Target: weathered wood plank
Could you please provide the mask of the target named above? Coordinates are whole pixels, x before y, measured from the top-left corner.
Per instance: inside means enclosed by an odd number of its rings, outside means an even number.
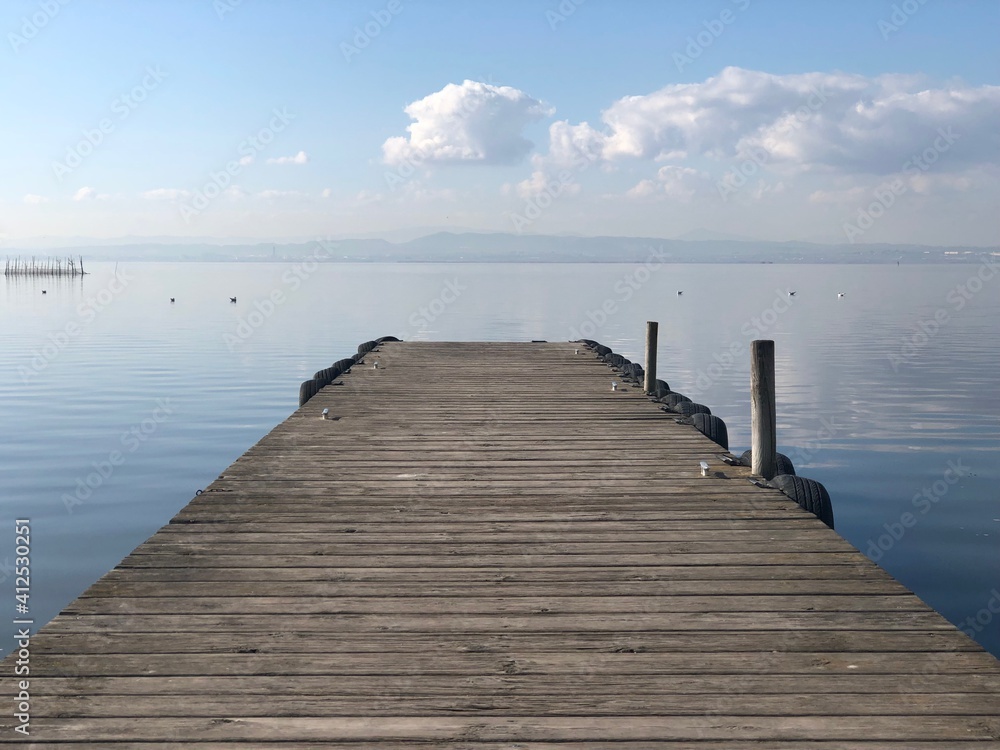
[[[184,717],[158,718],[65,718],[45,728],[46,740],[79,742],[80,736],[101,742],[113,742],[125,736],[133,740],[161,740],[166,737],[183,741],[225,740],[231,742],[286,741],[349,741],[370,743],[406,740],[416,743],[448,741],[533,742],[599,741],[728,740],[737,730],[745,742],[779,739],[805,741],[837,739],[846,740],[947,740],[954,737],[959,726],[963,727],[962,738],[995,741],[1000,737],[1000,718],[980,717],[966,722],[963,717],[858,716],[846,721],[841,717],[806,716],[754,717],[717,715],[701,716],[675,716],[555,717],[512,715],[501,717],[477,716],[472,718],[445,716],[359,716],[345,717],[249,717],[222,720]],[[11,718],[0,718],[0,733],[11,736]]]
[[[293,717],[347,717],[362,714],[377,716],[412,715],[455,715],[502,716],[506,714],[545,716],[604,716],[633,715],[680,716],[706,713],[706,709],[734,716],[789,716],[790,708],[788,695],[732,694],[718,697],[713,705],[707,705],[704,695],[633,693],[627,695],[603,694],[548,694],[520,695],[455,693],[449,696],[414,695],[420,688],[414,684],[399,694],[364,694],[356,696],[332,696],[325,691],[317,695],[272,695],[265,701],[248,701],[246,696],[174,695],[167,702],[160,696],[129,696],[127,703],[118,695],[96,696],[65,696],[60,700],[58,717],[118,718],[123,717],[216,717],[220,718],[284,716]],[[991,696],[981,693],[888,695],[873,703],[870,694],[797,694],[797,699],[809,705],[813,716],[930,716],[995,717],[996,704]]]
[[[225,630],[204,632],[195,640],[186,632],[147,633],[135,631],[127,640],[113,633],[51,633],[35,649],[35,653],[84,654],[119,653],[151,654],[248,652],[263,653],[430,653],[577,652],[637,653],[656,652],[733,652],[766,651],[778,652],[861,651],[929,653],[979,650],[969,640],[951,631],[879,631],[845,630],[793,631],[784,630],[743,632],[717,631],[710,633],[685,631],[651,630],[632,632],[588,632],[584,631],[463,633],[433,632],[311,632],[285,629],[275,634]]]
[[[631,674],[574,674],[562,680],[540,679],[535,675],[482,674],[457,678],[453,675],[422,675],[417,692],[412,677],[407,675],[339,675],[335,681],[326,676],[298,675],[293,681],[283,675],[193,676],[73,677],[39,677],[32,681],[39,696],[78,695],[85,686],[87,695],[154,696],[183,695],[229,695],[250,696],[295,695],[366,696],[411,694],[429,696],[487,695],[550,695],[556,690],[568,695],[704,695],[706,710],[713,701],[741,695],[857,694],[870,696],[870,705],[877,706],[880,695],[916,696],[958,693],[983,695],[989,700],[1000,688],[1000,675],[983,673],[955,674],[930,672],[922,677],[902,679],[897,674],[858,674],[852,673],[774,675],[770,674],[670,675],[668,679],[637,679]]]

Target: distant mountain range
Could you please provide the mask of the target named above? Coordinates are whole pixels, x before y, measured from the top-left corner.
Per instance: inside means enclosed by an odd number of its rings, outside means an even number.
[[[35,241],[0,249],[6,255],[83,255],[86,260],[175,261],[287,261],[313,258],[329,261],[352,262],[547,262],[630,263],[653,262],[694,263],[910,263],[979,262],[988,257],[1000,256],[1000,247],[941,247],[883,244],[832,245],[801,242],[770,242],[728,238],[701,230],[683,239],[620,237],[586,237],[559,235],[522,235],[506,233],[438,232],[396,243],[379,238],[354,237],[329,241],[298,241],[275,244],[236,239],[218,240],[209,238],[127,237],[111,240],[68,239],[41,250]]]

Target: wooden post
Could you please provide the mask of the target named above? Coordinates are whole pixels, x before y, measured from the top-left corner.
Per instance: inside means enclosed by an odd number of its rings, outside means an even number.
[[[645,351],[645,367],[644,390],[647,394],[655,391],[656,377],[657,342],[658,330],[658,322],[647,322]]]
[[[752,473],[770,481],[776,474],[776,425],[774,340],[756,340],[751,343],[751,391]]]

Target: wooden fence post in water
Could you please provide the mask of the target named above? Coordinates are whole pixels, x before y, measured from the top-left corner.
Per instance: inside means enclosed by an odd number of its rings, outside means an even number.
[[[645,352],[645,367],[644,390],[647,394],[655,391],[656,381],[657,338],[658,334],[658,322],[647,322]]]
[[[752,473],[770,481],[776,474],[776,424],[774,340],[756,340],[751,343],[751,389]]]

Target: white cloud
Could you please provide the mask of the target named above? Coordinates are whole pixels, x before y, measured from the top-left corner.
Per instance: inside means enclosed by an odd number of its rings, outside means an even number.
[[[626,196],[632,198],[647,198],[659,193],[660,187],[656,182],[650,179],[644,179],[627,191]]]
[[[768,170],[790,174],[810,171],[846,175],[887,175],[900,173],[925,154],[936,163],[934,171],[959,171],[984,160],[1000,164],[995,124],[1000,120],[1000,86],[970,86],[956,82],[942,88],[930,88],[917,76],[887,75],[872,77],[842,73],[810,73],[778,75],[731,67],[702,82],[670,85],[651,93],[621,98],[602,112],[603,130],[599,131],[587,124],[554,123],[549,130],[549,153],[540,159],[551,167],[573,164],[583,154],[598,155],[607,163],[630,159],[676,164],[700,157],[728,166],[743,159],[753,159]]]
[[[389,138],[383,145],[383,159],[386,164],[475,162],[501,164],[515,163],[528,154],[534,144],[523,137],[523,130],[529,123],[551,115],[554,110],[516,88],[466,80],[461,84],[448,84],[441,90],[408,105],[404,111],[415,121],[407,127],[408,135]]]
[[[304,193],[294,190],[286,191],[271,189],[267,189],[256,194],[256,197],[265,200],[273,200],[291,198],[299,198],[306,197]]]
[[[286,156],[266,159],[268,164],[284,165],[288,165],[292,164],[297,165],[302,165],[308,163],[308,154],[304,151],[299,151],[295,156]]]
[[[384,199],[384,195],[376,191],[372,191],[366,189],[362,190],[356,195],[355,200],[358,204],[366,204],[380,202]]]
[[[23,198],[23,202],[30,205],[38,205],[49,202],[48,198],[44,196],[33,194],[26,194]]]
[[[516,185],[516,192],[521,198],[529,199],[545,193],[551,195],[570,195],[577,194],[580,190],[580,185],[572,180],[572,175],[561,174],[568,179],[561,179],[559,175],[555,175],[542,164],[539,164],[540,168],[533,172],[530,178],[521,182]]]
[[[333,194],[333,192],[331,188],[326,188],[322,191],[321,196],[322,198],[327,199],[331,198]]]
[[[179,200],[187,198],[191,195],[188,190],[169,188],[160,188],[142,192],[140,195],[144,200],[163,201],[170,201]]]
[[[569,168],[574,167],[578,168],[601,157],[607,141],[606,136],[593,128],[586,122],[574,126],[567,121],[558,121],[551,124],[549,130],[550,145],[546,163],[556,167]]]
[[[81,187],[74,195],[72,198],[73,201],[78,202],[93,200],[106,200],[110,198],[111,195],[100,193],[93,187]]]
[[[708,178],[705,174],[692,168],[673,165],[662,166],[657,172],[656,179],[643,179],[626,192],[627,197],[640,199],[654,197],[664,197],[678,201],[687,201],[699,191],[709,185]]]

